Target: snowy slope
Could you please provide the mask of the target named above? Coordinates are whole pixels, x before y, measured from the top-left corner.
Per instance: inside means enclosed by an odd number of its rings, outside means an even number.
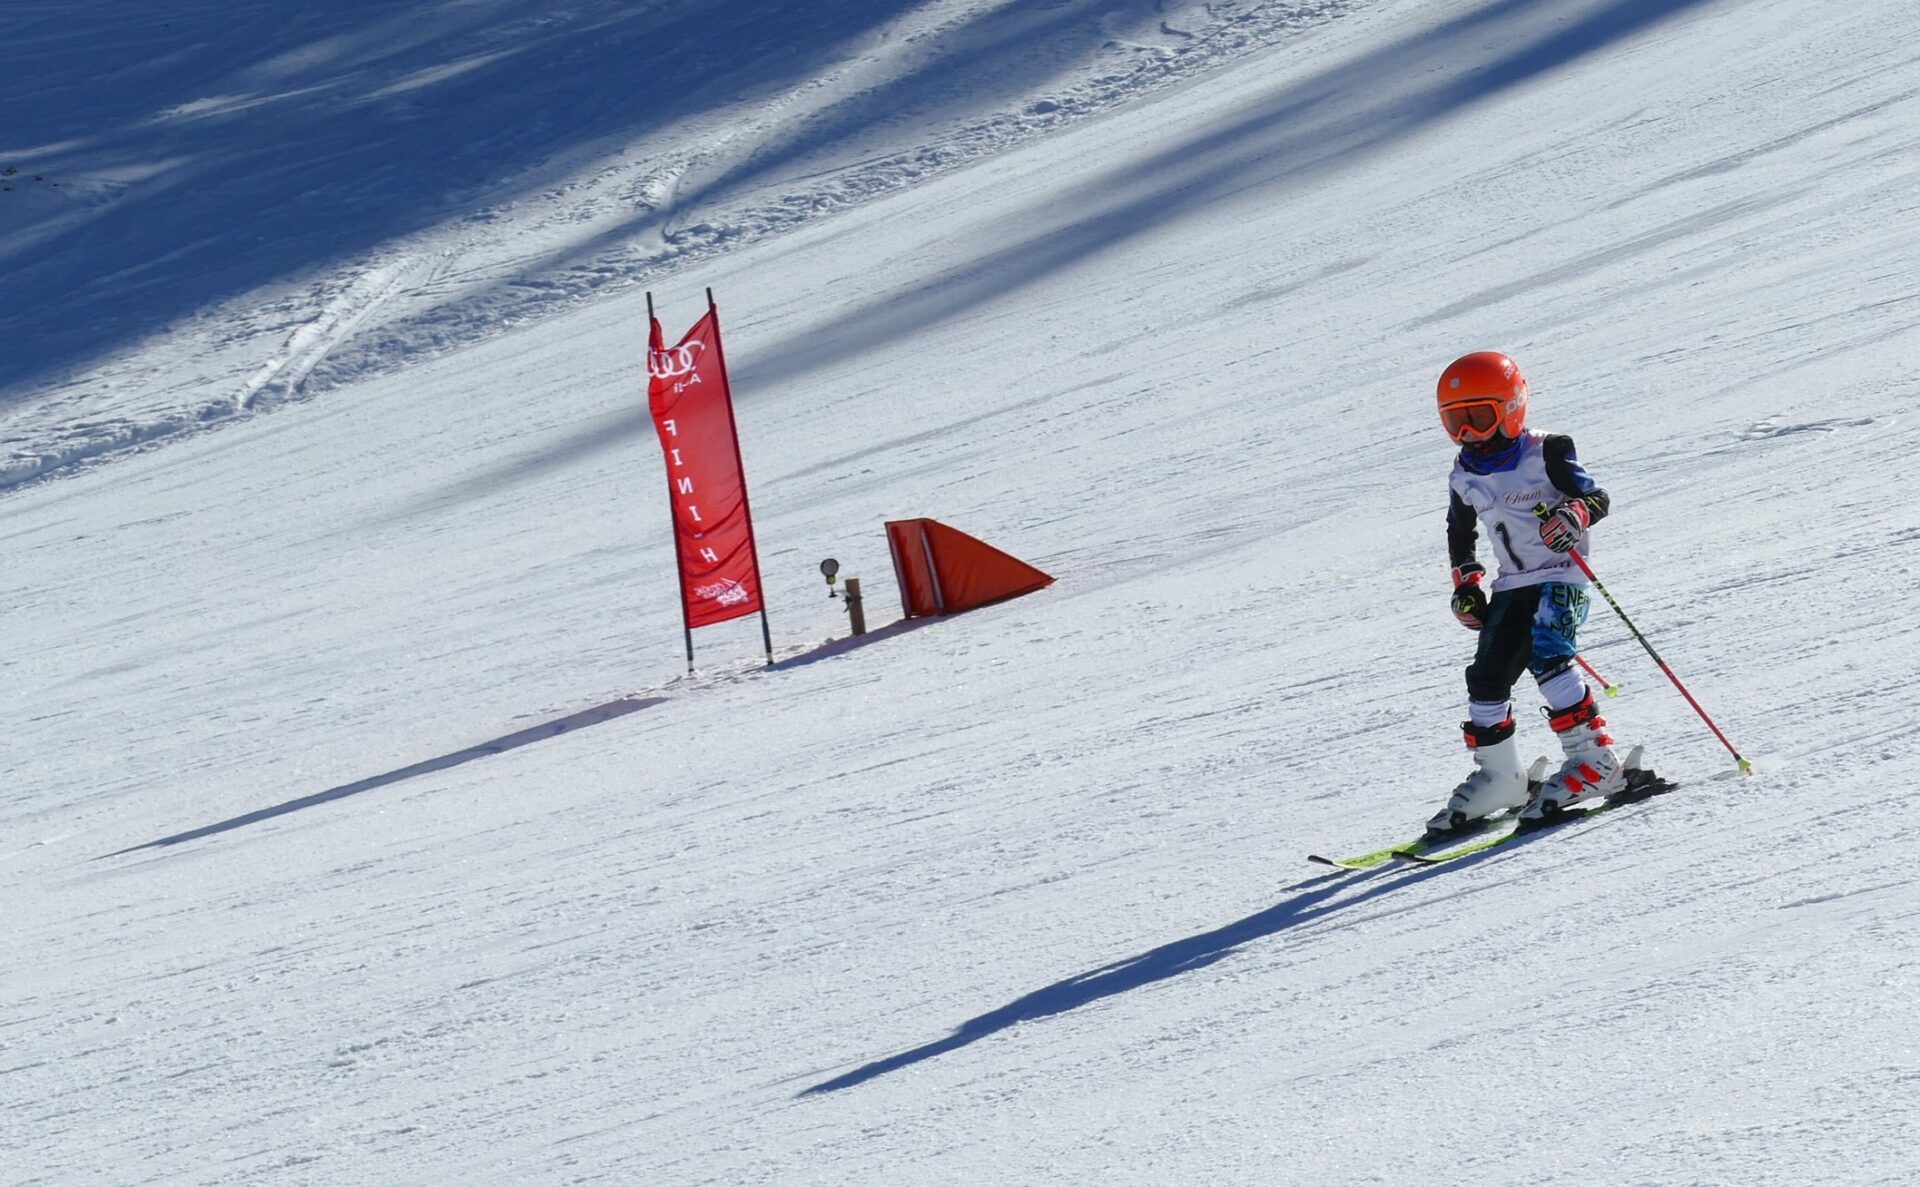
[[[492,0],[454,5],[256,1],[164,8],[100,0],[87,4],[13,4],[0,20],[0,258],[9,279],[0,330],[15,347],[0,392],[0,487],[249,414],[417,359],[797,226],[1067,125],[1330,20],[1366,0],[1180,2],[1088,0],[1006,5],[977,0],[821,4]]]
[[[430,302],[362,320],[395,336],[300,402],[3,497],[0,884],[9,905],[0,1016],[0,1180],[12,1183],[1909,1183],[1917,1112],[1915,814],[1903,793],[1920,720],[1906,699],[1920,515],[1913,507],[1918,62],[1910,6],[1603,0],[1383,0],[1365,5],[1238,6],[1284,32],[1088,116],[1012,135],[928,175],[684,259],[624,264],[683,326],[713,284],[726,318],[781,664],[761,670],[755,624],[702,631],[700,676],[682,668],[658,468],[634,379],[638,287],[430,349]],[[1465,768],[1456,737],[1469,639],[1442,610],[1445,446],[1429,404],[1439,366],[1484,345],[1514,352],[1533,377],[1537,423],[1571,434],[1616,502],[1593,556],[1602,576],[1765,774],[1717,782],[1730,761],[1604,609],[1585,651],[1626,693],[1608,717],[1688,786],[1667,800],[1449,869],[1322,876],[1300,856],[1405,837]],[[937,515],[1057,574],[1044,594],[850,645],[812,566],[836,554],[891,614],[881,519]],[[11,413],[22,434],[84,434],[95,418],[151,424],[176,366],[229,374],[218,331],[167,313],[168,334],[124,323],[54,362],[126,378],[125,398],[34,379]],[[831,6],[836,35],[939,58],[962,7]],[[193,298],[272,324],[250,295],[309,266],[344,277],[361,247],[339,239]],[[967,88],[903,85],[928,113],[860,132],[891,154],[966,122]],[[445,20],[512,15],[504,4],[425,10],[416,73],[474,51]],[[731,110],[713,97],[643,132],[584,119],[583,135],[686,137]],[[42,239],[33,285],[101,266],[108,249]],[[1151,17],[1152,5],[1023,4],[1001,19]],[[799,86],[828,66],[741,54],[741,79]],[[748,186],[682,207],[683,228],[756,207]],[[859,137],[820,137],[821,194],[849,175]],[[1047,101],[1051,82],[1013,71],[992,98],[1009,111]],[[754,130],[775,157],[768,193],[803,192],[808,166]],[[484,102],[422,89],[432,120],[493,119]],[[98,318],[158,316],[79,293]],[[46,37],[87,32],[47,6]]]

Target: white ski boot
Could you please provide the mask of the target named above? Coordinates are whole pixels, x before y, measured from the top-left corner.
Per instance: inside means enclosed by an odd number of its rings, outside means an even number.
[[[1549,720],[1563,747],[1565,760],[1557,773],[1544,780],[1520,814],[1522,826],[1539,823],[1581,805],[1598,802],[1628,788],[1626,767],[1612,751],[1613,739],[1605,733],[1605,720],[1599,716],[1590,689],[1578,705],[1551,715]]]
[[[1522,765],[1514,735],[1514,723],[1511,715],[1498,725],[1482,727],[1463,722],[1464,737],[1477,768],[1452,793],[1445,807],[1427,822],[1429,835],[1457,832],[1473,822],[1528,803],[1528,776]]]

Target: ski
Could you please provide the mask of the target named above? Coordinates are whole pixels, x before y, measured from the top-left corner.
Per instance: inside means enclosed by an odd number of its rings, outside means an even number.
[[[1486,818],[1458,831],[1436,838],[1423,835],[1417,838],[1346,858],[1336,858],[1320,854],[1308,854],[1308,861],[1338,869],[1357,872],[1380,867],[1387,864],[1398,854],[1416,854],[1444,848],[1469,840],[1511,818],[1509,813],[1496,817]]]
[[[1513,817],[1519,809],[1512,809],[1474,822],[1441,835],[1424,834],[1418,838],[1347,858],[1336,858],[1320,854],[1309,854],[1307,861],[1342,870],[1356,872],[1378,868],[1387,864],[1399,853],[1421,854],[1444,848],[1477,836]],[[1537,758],[1530,769],[1528,780],[1528,795],[1537,790],[1550,763],[1545,756]]]
[[[1367,853],[1345,858],[1337,858],[1315,853],[1307,854],[1307,861],[1344,871],[1357,872],[1376,868],[1390,861],[1393,853],[1404,845],[1394,845]],[[1418,844],[1417,841],[1404,844]]]
[[[1445,852],[1402,850],[1390,852],[1389,859],[1417,865],[1437,865],[1484,852],[1517,840],[1540,835],[1575,821],[1600,816],[1617,808],[1638,803],[1673,790],[1679,785],[1650,771],[1636,770],[1628,772],[1629,786],[1595,806],[1562,813],[1534,825],[1519,824],[1501,833],[1455,848],[1435,846]]]

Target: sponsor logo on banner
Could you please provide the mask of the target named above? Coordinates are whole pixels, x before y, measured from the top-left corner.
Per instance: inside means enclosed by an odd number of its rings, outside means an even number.
[[[721,605],[728,606],[744,603],[750,599],[751,594],[740,581],[730,579],[726,579],[721,581],[696,587],[693,592],[697,597],[715,601]]]
[[[658,380],[669,380],[693,373],[698,365],[698,356],[706,344],[696,338],[676,347],[648,352],[648,370],[650,378]]]

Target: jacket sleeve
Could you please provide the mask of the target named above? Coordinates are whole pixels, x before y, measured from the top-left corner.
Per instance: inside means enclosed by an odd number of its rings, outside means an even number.
[[[1477,516],[1471,505],[1462,500],[1456,490],[1450,493],[1450,505],[1447,518],[1447,539],[1450,564],[1456,570],[1463,566],[1476,563],[1476,548],[1478,533]]]
[[[1605,490],[1600,488],[1579,462],[1572,437],[1563,435],[1550,435],[1545,440],[1543,448],[1544,460],[1549,478],[1555,488],[1569,499],[1584,502],[1589,510],[1589,523],[1597,523],[1607,515],[1610,509],[1610,498]]]

